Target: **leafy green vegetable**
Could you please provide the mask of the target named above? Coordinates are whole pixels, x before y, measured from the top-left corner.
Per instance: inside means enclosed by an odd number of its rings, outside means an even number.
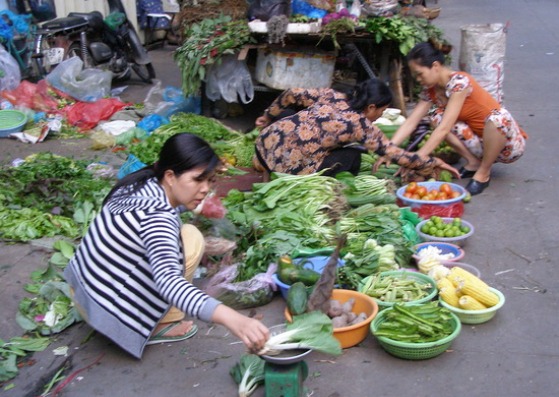
[[[226,161],[233,158],[232,165],[243,167],[247,167],[251,166],[254,153],[254,144],[256,136],[254,132],[250,132],[246,134],[230,129],[217,120],[201,115],[190,113],[178,113],[171,116],[169,123],[161,126],[157,129],[146,139],[130,145],[127,152],[136,156],[142,162],[146,164],[151,164],[155,162],[164,143],[169,137],[178,133],[187,132],[192,133],[199,136],[208,142],[220,157]]]
[[[263,350],[258,354],[272,355],[276,355],[280,353],[284,350],[301,349],[310,349],[327,354],[336,355],[340,355],[342,352],[339,341],[333,335],[333,327],[332,320],[325,314],[319,311],[313,311],[299,315],[293,317],[293,322],[286,325],[286,331],[272,336],[267,341]]]
[[[401,54],[406,55],[417,43],[424,42],[431,38],[444,42],[443,31],[423,18],[398,16],[384,17],[366,18],[365,29],[369,32],[375,35],[375,41],[378,43],[391,41],[397,44]]]
[[[254,41],[246,20],[232,20],[230,16],[222,15],[216,18],[207,18],[186,28],[184,36],[186,38],[179,48],[175,51],[174,58],[181,72],[183,92],[187,95],[196,94],[200,87],[201,83],[205,78],[208,66],[220,61],[222,54],[233,54],[247,44]]]
[[[46,236],[62,235],[72,238],[79,237],[87,225],[83,225],[82,230],[79,230],[73,218],[75,210],[83,203],[89,202],[95,208],[99,208],[104,198],[112,186],[112,180],[105,178],[99,178],[87,169],[88,162],[75,160],[45,152],[28,156],[22,164],[16,167],[6,166],[0,168],[0,223],[0,237],[7,240],[26,241]]]
[[[239,384],[239,397],[249,397],[258,387],[260,385],[264,383],[265,376],[264,369],[265,361],[258,356],[253,354],[244,354],[240,359],[230,370],[230,374],[236,383]]]

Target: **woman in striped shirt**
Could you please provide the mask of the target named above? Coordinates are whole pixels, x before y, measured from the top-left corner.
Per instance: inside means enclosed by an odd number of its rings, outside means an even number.
[[[192,134],[182,133],[170,137],[162,148],[158,162],[129,175],[119,181],[106,198],[102,209],[93,222],[64,273],[73,293],[73,300],[86,322],[134,356],[140,358],[146,345],[185,339],[196,333],[196,326],[190,321],[183,321],[184,313],[204,321],[223,325],[242,341],[250,351],[260,351],[269,336],[269,331],[260,321],[243,315],[207,295],[192,284],[192,278],[203,251],[203,235],[192,225],[181,226],[179,207],[192,210],[200,204],[209,191],[220,161],[207,142]]]

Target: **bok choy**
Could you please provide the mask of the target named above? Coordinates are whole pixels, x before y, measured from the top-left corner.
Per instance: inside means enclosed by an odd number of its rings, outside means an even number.
[[[264,369],[265,361],[258,356],[251,354],[244,354],[240,359],[230,370],[230,374],[234,380],[239,386],[238,390],[239,394],[239,397],[249,397],[257,389],[260,384],[264,383],[265,374],[264,373]]]
[[[309,349],[332,355],[340,355],[342,352],[340,343],[333,335],[333,327],[332,320],[325,314],[319,311],[314,311],[298,315],[293,317],[293,322],[287,324],[284,332],[271,336],[263,349],[257,354],[271,356],[280,354],[283,350],[304,349]]]

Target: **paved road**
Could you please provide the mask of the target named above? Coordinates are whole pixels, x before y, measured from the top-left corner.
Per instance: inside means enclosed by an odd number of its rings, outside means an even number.
[[[461,26],[472,23],[509,22],[504,88],[505,104],[530,135],[527,154],[514,165],[495,165],[490,188],[467,205],[464,218],[474,224],[476,232],[467,244],[465,261],[481,269],[483,278],[506,295],[506,305],[491,322],[476,326],[465,326],[450,351],[434,359],[419,362],[397,359],[384,352],[372,337],[333,360],[314,353],[308,358],[309,376],[305,382],[309,395],[335,397],[376,396],[429,396],[440,393],[468,396],[556,396],[559,388],[556,371],[559,363],[558,308],[556,264],[559,255],[557,207],[559,163],[556,156],[559,103],[557,94],[559,86],[554,79],[559,63],[559,31],[555,28],[559,15],[559,3],[555,0],[440,0],[441,16],[433,22],[444,30],[455,46],[454,59],[458,57]],[[68,366],[66,374],[85,368],[63,391],[62,396],[234,396],[236,388],[227,372],[244,351],[224,329],[199,322],[200,332],[188,342],[148,348],[141,362],[129,357],[102,336],[95,335],[83,344],[91,329],[85,324],[75,326],[58,336],[51,347],[69,346],[68,357],[54,356],[51,348],[36,356],[37,364],[22,369],[11,390],[1,391],[3,396],[36,396],[63,364]],[[48,253],[40,246],[2,245],[0,273],[1,286],[0,337],[4,339],[20,332],[14,322],[15,311],[30,272],[44,265]],[[25,152],[44,149],[86,156],[90,154],[83,143],[43,144],[34,147],[3,141],[0,150],[2,162]],[[169,50],[153,52],[158,73],[165,84],[180,85],[179,76]],[[278,297],[270,304],[255,310],[269,326],[282,321],[283,301]],[[146,87],[130,84],[124,95],[131,95],[137,101],[145,97]],[[255,395],[264,396],[261,388]]]

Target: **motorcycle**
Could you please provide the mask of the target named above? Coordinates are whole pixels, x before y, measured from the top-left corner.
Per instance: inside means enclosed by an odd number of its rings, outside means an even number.
[[[108,0],[109,14],[105,20],[99,10],[86,13],[72,12],[65,17],[55,19],[41,23],[34,32],[32,59],[38,74],[42,77],[46,76],[57,64],[70,57],[77,56],[82,60],[85,68],[98,68],[112,72],[114,81],[124,81],[131,79],[132,69],[143,82],[150,83],[156,77],[154,68],[149,55],[132,24],[127,18],[125,9],[120,0]]]

